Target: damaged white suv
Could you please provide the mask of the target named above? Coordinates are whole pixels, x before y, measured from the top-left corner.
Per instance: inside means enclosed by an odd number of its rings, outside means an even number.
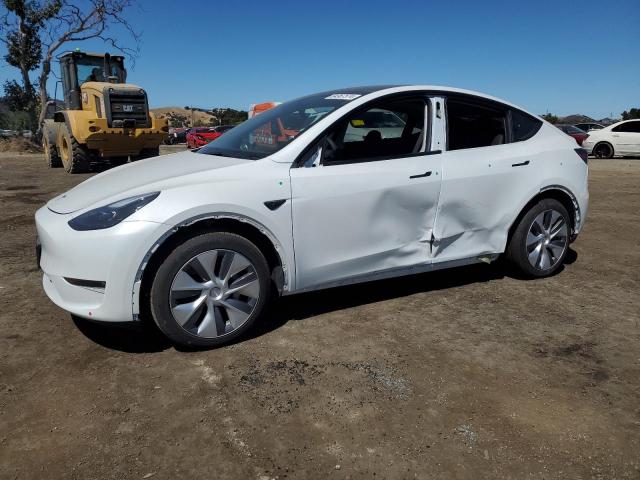
[[[47,203],[36,215],[44,289],[53,302],[77,316],[111,322],[133,321],[147,315],[175,343],[197,346],[216,346],[238,337],[260,318],[273,296],[493,260],[503,253],[523,273],[534,278],[550,275],[562,265],[569,245],[584,224],[588,201],[586,152],[560,130],[514,105],[477,93],[444,87],[404,86],[400,87],[368,87],[326,92],[287,102],[240,125],[203,148],[136,162],[99,174]]]

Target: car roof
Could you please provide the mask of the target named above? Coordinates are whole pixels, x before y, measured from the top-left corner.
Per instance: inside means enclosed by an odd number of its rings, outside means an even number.
[[[354,94],[364,97],[370,95],[372,98],[386,94],[415,91],[428,91],[436,94],[439,93],[445,94],[452,93],[456,93],[464,95],[468,95],[493,101],[509,106],[529,114],[537,118],[542,118],[537,114],[533,113],[519,106],[504,100],[500,98],[476,91],[453,87],[439,85],[419,84],[407,84],[403,85],[385,85],[357,86],[324,92],[317,93],[313,95]]]

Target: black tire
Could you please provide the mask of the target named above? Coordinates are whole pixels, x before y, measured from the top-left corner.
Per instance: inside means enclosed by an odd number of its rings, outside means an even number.
[[[51,143],[48,136],[46,132],[45,132],[42,143],[46,161],[49,168],[59,168],[63,166],[62,161],[58,153],[56,145]]]
[[[86,173],[91,171],[91,163],[95,158],[92,152],[86,146],[79,144],[70,132],[66,124],[60,128],[58,139],[58,149],[63,166],[68,173]]]
[[[506,252],[506,258],[517,270],[529,278],[538,278],[552,275],[562,266],[568,250],[571,228],[571,218],[565,207],[558,201],[554,199],[542,199],[528,210],[520,219],[509,241]],[[540,248],[546,252],[553,263],[549,268],[540,268],[532,265],[529,256],[534,254],[534,249],[527,245],[527,237],[533,227],[534,221],[542,214],[549,211],[557,212],[562,218],[566,227],[566,234],[563,239],[562,253],[552,253],[551,246],[547,247],[543,238],[540,242]],[[559,242],[557,239],[554,243],[556,249]],[[547,237],[547,244],[550,238]]]
[[[594,146],[593,151],[593,155],[597,158],[606,159],[612,159],[615,153],[614,148],[610,143],[606,142],[600,142]]]
[[[131,157],[131,161],[136,161],[148,158],[157,157],[160,153],[159,154],[160,147],[158,146],[159,147],[142,149],[138,155],[134,156]]]
[[[266,309],[272,296],[272,285],[267,261],[261,251],[251,242],[239,235],[225,232],[216,232],[199,235],[186,241],[174,249],[163,262],[158,269],[154,277],[150,293],[150,308],[152,317],[157,326],[169,339],[177,344],[189,347],[213,347],[223,345],[233,341],[244,334],[259,319]],[[172,284],[176,276],[187,263],[199,254],[215,249],[229,250],[242,255],[248,259],[255,269],[260,289],[259,297],[248,318],[242,325],[228,333],[210,338],[204,338],[182,328],[175,319],[171,311],[170,297]]]

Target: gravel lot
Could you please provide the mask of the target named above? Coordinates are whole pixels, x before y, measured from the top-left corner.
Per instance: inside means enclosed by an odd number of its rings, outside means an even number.
[[[441,478],[640,479],[640,160],[591,161],[591,207],[585,230],[573,246],[570,264],[555,277],[531,282],[510,278],[500,265],[482,265],[301,295],[283,299],[253,337],[221,349],[197,352],[179,351],[149,331],[101,326],[73,319],[46,299],[35,263],[33,213],[48,199],[88,177],[45,168],[43,156],[0,154],[0,425],[0,479],[249,478]]]

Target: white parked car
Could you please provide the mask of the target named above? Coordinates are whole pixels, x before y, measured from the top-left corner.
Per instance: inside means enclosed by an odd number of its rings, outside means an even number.
[[[578,235],[586,217],[588,201],[586,152],[560,130],[514,105],[477,93],[444,87],[404,86],[359,88],[315,94],[279,105],[240,125],[203,148],[136,162],[101,173],[48,202],[36,215],[44,290],[53,302],[77,316],[114,323],[150,317],[174,343],[199,346],[219,345],[238,337],[259,319],[274,296],[494,260],[502,253],[528,277],[544,277],[559,270],[571,241]],[[393,121],[382,134],[367,121],[388,114]],[[367,135],[351,135],[357,128],[367,128]]]
[[[583,141],[583,146],[590,154],[600,158],[613,158],[614,155],[621,156],[636,156],[640,155],[640,120],[629,120],[616,123],[598,130],[590,130],[587,139]]]

